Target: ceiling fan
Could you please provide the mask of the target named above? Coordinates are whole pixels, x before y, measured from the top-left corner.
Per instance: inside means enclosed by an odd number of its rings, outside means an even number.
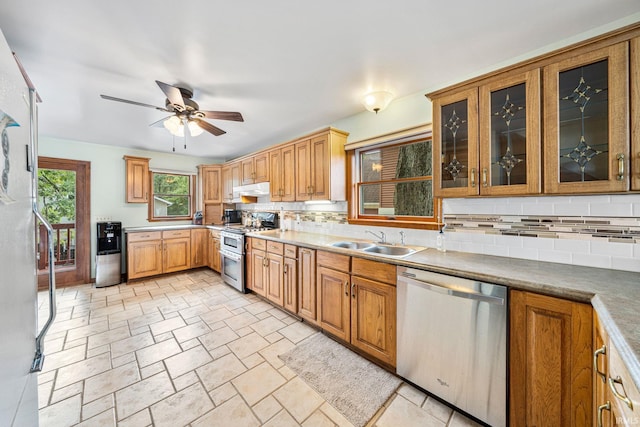
[[[198,104],[192,100],[193,92],[190,88],[170,85],[156,80],[156,82],[166,96],[165,108],[152,105],[105,95],[99,95],[104,99],[152,108],[173,114],[170,116],[153,123],[149,126],[163,126],[171,133],[176,136],[185,136],[187,130],[190,136],[196,136],[202,133],[203,130],[217,136],[227,133],[225,131],[209,123],[203,119],[213,119],[238,121],[243,122],[244,120],[240,112],[213,111],[208,111],[200,110]]]

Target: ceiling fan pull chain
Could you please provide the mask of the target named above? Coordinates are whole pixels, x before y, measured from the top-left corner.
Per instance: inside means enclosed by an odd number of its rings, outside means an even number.
[[[173,143],[173,152],[175,152],[175,137],[176,136],[172,135]]]

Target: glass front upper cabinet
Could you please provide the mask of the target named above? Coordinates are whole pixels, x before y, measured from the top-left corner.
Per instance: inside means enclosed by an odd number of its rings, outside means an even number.
[[[540,168],[540,69],[535,69],[528,72],[504,78],[480,87],[479,101],[480,127],[480,149],[479,194],[487,195],[535,194],[541,192]]]
[[[545,193],[578,193],[627,191],[629,187],[628,171],[629,131],[628,47],[626,42],[572,57],[547,66],[544,71],[545,145]]]
[[[434,166],[434,194],[438,197],[462,197],[477,194],[478,134],[478,92],[477,87],[454,94],[433,100],[433,106]]]

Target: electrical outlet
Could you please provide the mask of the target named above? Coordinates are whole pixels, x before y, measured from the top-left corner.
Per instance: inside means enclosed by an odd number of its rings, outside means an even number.
[[[97,216],[96,218],[96,222],[105,222],[112,221],[112,217],[110,216]]]

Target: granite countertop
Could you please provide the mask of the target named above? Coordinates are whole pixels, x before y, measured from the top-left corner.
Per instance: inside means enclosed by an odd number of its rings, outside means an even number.
[[[305,247],[352,255],[407,267],[415,268],[508,286],[515,289],[525,290],[592,304],[597,313],[602,324],[627,367],[634,383],[640,390],[640,311],[638,307],[640,299],[640,273],[546,262],[451,251],[441,252],[433,248],[426,248],[411,255],[401,258],[394,258],[367,253],[362,251],[333,247],[329,244],[339,241],[366,241],[366,240],[304,232],[272,230],[247,234],[249,236],[289,243]]]

